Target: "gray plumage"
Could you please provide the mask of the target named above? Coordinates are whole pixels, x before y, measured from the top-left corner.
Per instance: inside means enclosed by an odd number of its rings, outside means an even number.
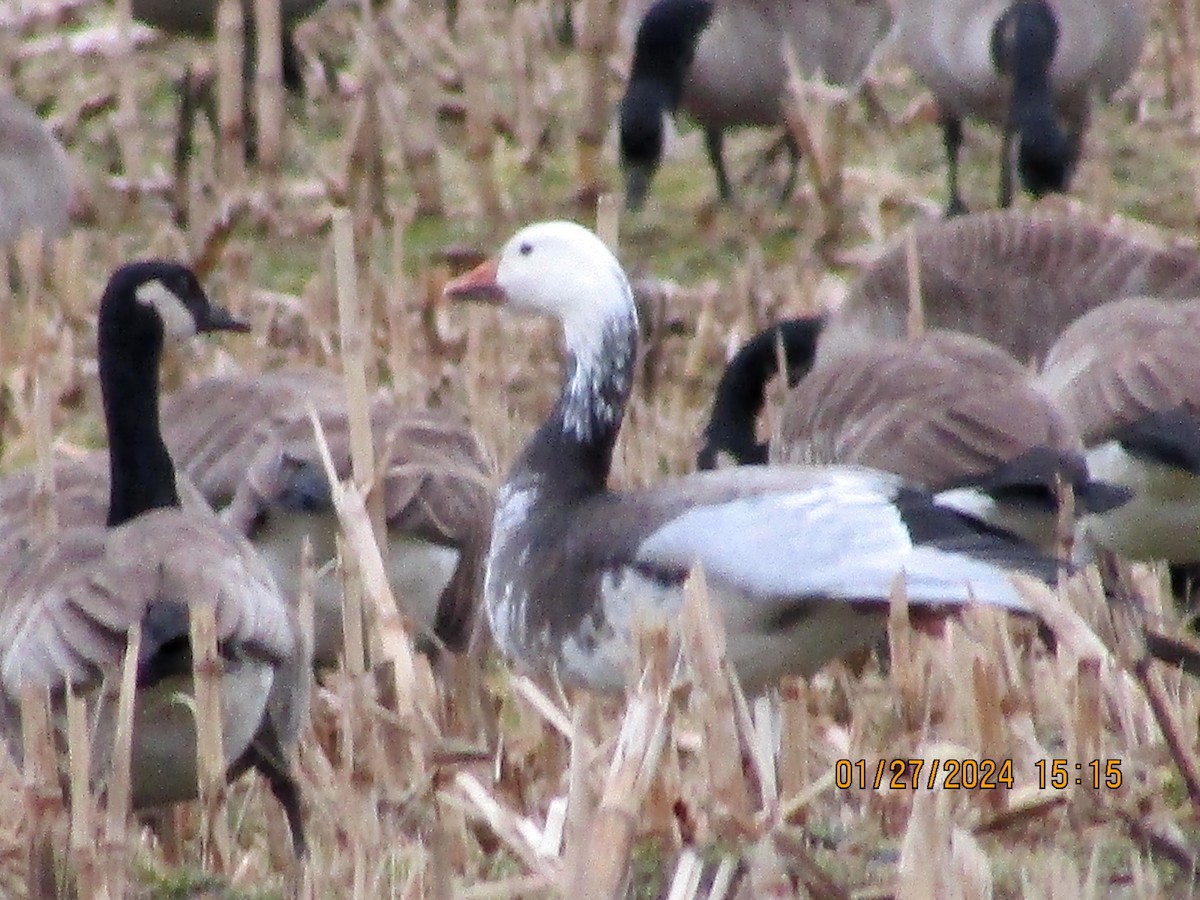
[[[1125,298],[1094,309],[1070,325],[1051,349],[1039,378],[1040,385],[1083,436],[1092,471],[1133,491],[1132,502],[1103,516],[1092,516],[1083,523],[1088,534],[1100,544],[1130,557],[1185,563],[1200,562],[1200,367],[1200,300],[1164,301],[1152,298]]]
[[[342,648],[340,584],[332,567],[338,526],[307,409],[311,403],[324,429],[338,478],[351,476],[349,423],[342,380],[335,375],[311,370],[286,370],[262,375],[206,379],[165,399],[163,409],[164,433],[175,460],[208,500],[222,509],[222,518],[256,544],[287,594],[298,592],[302,536],[310,536],[316,565],[323,572],[316,585],[315,662],[332,666]],[[390,396],[379,395],[371,401],[371,426],[389,539],[387,560],[393,592],[421,635],[458,652],[466,648],[474,632],[493,508],[493,466],[468,424],[442,412],[409,410]]]
[[[297,854],[305,850],[299,790],[290,772],[288,754],[307,718],[311,679],[311,650],[294,612],[278,589],[269,570],[241,535],[221,523],[205,504],[180,491],[158,422],[157,379],[162,349],[206,331],[248,329],[208,301],[193,272],[175,263],[149,261],[125,265],[112,274],[101,300],[98,327],[98,362],[109,444],[107,473],[90,457],[55,464],[66,495],[55,500],[61,528],[45,537],[32,534],[31,475],[20,475],[0,485],[0,511],[8,518],[0,545],[0,730],[19,760],[22,752],[19,702],[28,687],[47,689],[60,714],[65,691],[72,690],[88,698],[97,725],[93,776],[100,786],[108,778],[115,706],[112,689],[117,684],[130,628],[141,624],[132,741],[132,803],[135,810],[196,796],[196,718],[181,697],[191,692],[190,609],[203,605],[213,607],[223,668],[218,677],[227,772],[233,778],[252,767],[263,773],[286,812]],[[99,513],[96,486],[107,486],[108,501],[98,522],[88,520]]]
[[[1056,480],[1075,489],[1082,508],[1100,492],[1090,481],[1079,434],[1050,400],[1034,386],[1029,372],[1008,354],[984,340],[954,332],[934,331],[906,340],[871,341],[835,347],[823,342],[815,368],[789,391],[771,447],[772,462],[815,464],[857,464],[891,472],[934,493],[951,492],[940,499],[1051,550],[1057,518]]]
[[[957,184],[957,158],[963,118],[977,119],[1004,129],[1005,151],[1001,161],[1001,206],[1008,206],[1012,196],[1012,153],[1026,189],[1035,194],[1065,190],[1078,159],[1093,100],[1107,98],[1128,79],[1138,61],[1147,26],[1146,4],[1137,0],[903,0],[896,4],[896,41],[907,62],[934,95],[941,113],[949,165],[949,213],[965,212]]]
[[[877,46],[890,27],[891,16],[886,3],[874,0],[784,2],[775,0],[660,0],[646,8],[639,24],[629,80],[620,110],[621,156],[629,206],[639,206],[664,152],[664,118],[681,110],[705,129],[707,150],[723,200],[733,192],[723,162],[722,131],[745,126],[775,126],[783,124],[782,103],[788,72],[784,52],[794,52],[799,71],[810,76],[820,72],[832,83],[854,86],[863,77]]]
[[[960,331],[988,339],[1022,362],[1040,363],[1059,334],[1080,315],[1116,297],[1144,295],[1172,298],[1200,296],[1200,252],[1190,248],[1161,247],[1112,227],[1081,219],[1012,210],[983,212],[946,221],[926,222],[913,227],[925,327]],[[849,329],[868,335],[901,338],[907,335],[909,314],[908,235],[896,238],[852,286],[844,302],[831,316],[825,331]]]

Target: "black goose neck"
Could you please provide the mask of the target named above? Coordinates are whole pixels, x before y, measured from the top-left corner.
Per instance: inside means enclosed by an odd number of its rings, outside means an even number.
[[[98,332],[99,372],[109,444],[110,480],[110,499],[107,523],[110,527],[122,524],[152,509],[180,506],[173,465],[162,435],[159,421],[158,372],[163,343],[161,322],[153,312],[138,308],[137,300],[111,288],[102,300]]]
[[[823,318],[811,317],[784,321],[761,332],[745,344],[728,363],[717,386],[709,421],[704,431],[705,441],[697,457],[697,468],[714,469],[719,451],[729,453],[739,465],[764,464],[768,458],[767,444],[756,441],[756,421],[765,403],[766,384],[779,373],[777,342],[782,344],[788,387],[792,386],[807,374],[814,361],[817,340],[823,325]]]
[[[550,415],[540,428],[524,453],[517,468],[537,476],[543,488],[557,494],[578,498],[606,490],[617,438],[631,391],[637,348],[637,324],[632,316],[609,320],[596,349],[588,355],[569,352],[566,376],[558,399]]]
[[[648,81],[657,83],[666,89],[669,108],[673,110],[678,106],[687,72],[692,63],[699,38],[709,23],[713,8],[710,0],[658,0],[647,11],[640,24],[636,37],[630,73],[630,82]]]
[[[1053,12],[1043,0],[1018,0],[998,20],[992,34],[992,58],[997,70],[1011,77],[1014,110],[1034,105],[1051,103],[1050,80],[1050,68],[1057,48],[1058,26]]]

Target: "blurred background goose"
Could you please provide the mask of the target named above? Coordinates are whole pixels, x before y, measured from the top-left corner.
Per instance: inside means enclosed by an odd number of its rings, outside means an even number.
[[[1127,488],[1133,496],[1128,504],[1102,515],[1088,516],[1081,525],[1085,538],[1129,558],[1173,562],[1176,587],[1199,571],[1200,557],[1200,367],[1200,301],[1166,301],[1150,298],[1125,298],[1092,310],[1067,328],[1051,350],[1039,378],[1041,386],[1083,436],[1092,473]]]
[[[682,585],[693,565],[705,569],[713,606],[726,622],[729,661],[748,685],[758,687],[788,673],[810,673],[830,659],[873,642],[883,632],[894,579],[903,571],[910,604],[922,608],[954,608],[971,601],[1013,610],[1026,609],[1006,566],[1054,577],[1055,564],[1025,543],[1000,535],[885,473],[851,467],[744,467],[675,478],[643,490],[617,491],[607,488],[614,446],[631,389],[638,330],[631,288],[617,260],[593,233],[571,222],[548,222],[525,227],[509,240],[498,257],[447,284],[448,297],[483,301],[556,317],[563,328],[567,353],[566,376],[555,408],[518,457],[500,492],[485,587],[486,606],[494,637],[506,655],[524,669],[556,673],[565,680],[603,689],[619,689],[628,673],[635,620],[675,622],[682,600]]]
[[[102,786],[108,771],[113,732],[114,695],[129,628],[141,624],[132,750],[132,806],[141,809],[192,798],[197,794],[195,717],[179,696],[190,691],[189,610],[197,604],[213,604],[223,668],[220,678],[225,754],[231,779],[251,767],[263,774],[286,812],[297,853],[305,851],[299,789],[290,772],[288,753],[307,717],[311,676],[310,652],[294,612],[277,589],[269,570],[240,535],[222,524],[203,503],[181,503],[173,466],[158,423],[158,366],[163,346],[206,331],[248,329],[209,302],[191,270],[173,263],[153,261],[125,265],[112,275],[99,305],[98,360],[109,446],[108,475],[110,490],[104,525],[70,525],[45,536],[29,536],[18,553],[5,552],[0,592],[0,727],[18,760],[22,754],[19,700],[27,686],[46,688],[60,705],[66,689],[87,694],[97,720],[94,778]],[[95,467],[83,463],[78,483],[86,485]]]
[[[985,338],[1013,355],[1019,362],[1040,365],[1059,333],[1083,313],[1117,297],[1145,295],[1169,298],[1200,296],[1200,253],[1194,248],[1156,246],[1116,224],[1102,225],[1080,217],[1055,216],[1011,210],[972,214],[947,221],[924,222],[894,241],[864,272],[826,324],[827,332],[850,329],[863,335],[903,338],[909,331],[909,247],[915,252],[924,327],[955,330]]]
[[[891,13],[882,0],[806,0],[800,4],[783,0],[656,0],[645,12],[637,29],[629,78],[619,111],[620,152],[628,208],[640,209],[665,149],[666,118],[681,109],[704,129],[706,151],[715,174],[721,200],[730,200],[733,192],[723,159],[723,131],[739,126],[777,126],[782,124],[781,97],[786,85],[785,43],[793,49],[801,71],[810,75],[820,72],[831,82],[850,86],[862,78],[876,47],[891,26]],[[796,147],[790,143],[791,168],[785,193],[791,192],[796,172]]]
[[[343,648],[341,582],[334,568],[338,527],[329,486],[307,412],[310,403],[318,413],[339,480],[351,476],[350,437],[343,382],[339,376],[314,370],[286,370],[262,375],[209,378],[173,394],[163,404],[165,438],[177,463],[209,501],[222,509],[222,519],[252,540],[289,596],[298,593],[302,538],[311,539],[318,576],[316,584],[315,663],[331,667]],[[493,466],[468,424],[444,412],[407,410],[391,396],[374,397],[370,410],[378,489],[382,491],[388,532],[387,563],[393,592],[422,640],[457,652],[466,649],[474,633],[493,509]]]
[[[69,223],[72,199],[72,183],[66,154],[62,146],[32,108],[15,96],[0,93],[0,248],[14,241],[26,230],[39,231],[48,239],[55,239],[65,232]]]
[[[937,101],[948,166],[948,216],[967,211],[958,187],[958,161],[964,117],[991,123],[1003,130],[999,199],[1001,208],[1011,205],[1014,162],[1024,188],[1035,197],[1066,190],[1079,158],[1092,99],[1109,97],[1129,78],[1139,59],[1148,17],[1140,0],[901,0],[895,4],[896,39],[903,56]]]

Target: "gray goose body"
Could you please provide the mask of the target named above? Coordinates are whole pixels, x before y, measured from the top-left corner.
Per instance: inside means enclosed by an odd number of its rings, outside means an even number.
[[[8,532],[0,552],[0,728],[18,760],[22,752],[19,707],[21,692],[32,685],[49,691],[61,717],[63,692],[74,689],[88,697],[98,721],[94,779],[101,786],[107,778],[115,702],[106,689],[116,683],[131,626],[142,627],[133,727],[132,802],[136,810],[195,797],[195,720],[178,694],[190,692],[189,609],[200,604],[213,606],[223,669],[219,679],[226,758],[231,779],[251,767],[263,773],[286,812],[297,852],[304,852],[299,790],[291,775],[288,754],[307,718],[311,673],[310,651],[295,615],[264,564],[240,535],[223,525],[202,502],[182,503],[158,424],[157,369],[163,345],[208,330],[245,328],[209,303],[191,271],[172,263],[150,262],[125,266],[113,274],[100,305],[99,363],[109,441],[107,514],[99,524],[85,520],[95,514],[96,465],[84,459],[61,469],[65,488],[86,502],[70,509],[58,532],[44,537]],[[29,482],[19,477],[0,488],[5,511],[20,504]]]
[[[309,370],[286,370],[262,375],[206,379],[165,399],[163,413],[165,438],[179,466],[211,503],[222,508],[222,519],[253,542],[289,597],[298,594],[301,547],[306,534],[312,542],[318,574],[315,597],[315,663],[332,666],[342,648],[341,587],[333,567],[339,528],[307,411],[311,403],[324,429],[338,478],[351,477],[350,438],[342,381],[335,375]],[[372,400],[370,415],[389,543],[387,558],[389,580],[399,603],[422,637],[458,652],[466,648],[475,629],[494,500],[492,466],[470,427],[447,413],[407,410],[393,398],[381,395]]]
[[[22,101],[11,95],[0,94],[0,247],[14,240],[25,230],[41,231],[47,238],[56,238],[65,232],[69,222],[72,188],[66,153],[35,112]]]
[[[1006,131],[1005,154],[1001,160],[1001,206],[1008,206],[1012,197],[1010,145],[1016,143],[1016,164],[1027,189],[1036,195],[1065,188],[1076,165],[1093,100],[1107,98],[1128,79],[1139,59],[1147,25],[1146,5],[1138,0],[901,0],[896,6],[896,41],[907,62],[936,99],[941,114],[949,164],[950,214],[966,211],[957,188],[957,157],[961,136],[961,119],[971,118],[994,124]]]
[[[1200,563],[1200,368],[1200,300],[1164,301],[1151,298],[1127,298],[1106,304],[1082,316],[1063,333],[1050,352],[1039,378],[1040,385],[1080,432],[1087,448],[1090,469],[1100,477],[1129,489],[1133,496],[1129,503],[1106,514],[1088,517],[1081,525],[1088,537],[1107,548],[1135,559],[1156,559],[1179,563]]]
[[[1024,610],[1006,566],[1052,575],[1053,564],[1021,542],[1004,538],[931,501],[928,496],[886,473],[850,467],[797,467],[745,468],[676,478],[645,490],[621,492],[606,487],[613,447],[630,389],[637,334],[632,295],[620,265],[593,234],[572,223],[555,222],[529,226],[509,240],[499,258],[448,284],[451,297],[486,299],[560,318],[569,354],[567,377],[556,407],[516,461],[499,496],[485,589],[488,615],[498,646],[520,666],[598,688],[615,689],[622,685],[630,657],[632,623],[642,614],[673,623],[680,608],[682,582],[693,565],[705,569],[714,603],[728,630],[730,662],[754,688],[789,672],[807,673],[851,648],[870,645],[883,631],[892,585],[903,570],[911,603],[916,607],[949,609],[973,600],[1007,609]]]
[[[1024,363],[1040,364],[1058,335],[1080,315],[1110,300],[1125,296],[1150,295],[1166,298],[1183,298],[1200,295],[1200,253],[1193,249],[1163,247],[1087,220],[1011,210],[986,212],[916,226],[914,234],[925,327],[956,330],[988,339]],[[898,237],[866,270],[826,325],[828,332],[849,328],[865,335],[898,338],[907,336],[909,311],[907,263],[908,238]]]

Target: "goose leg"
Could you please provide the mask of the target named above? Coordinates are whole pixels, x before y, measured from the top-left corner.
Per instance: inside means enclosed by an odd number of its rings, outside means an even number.
[[[193,70],[190,65],[186,69],[177,86],[179,97],[179,108],[174,152],[173,219],[178,228],[186,228],[189,217],[189,196],[190,162],[193,150],[193,134],[195,123],[198,93]]]
[[[720,129],[712,128],[705,128],[705,147],[716,177],[720,199],[725,202],[732,200],[732,188],[725,167],[723,157],[723,136]]]
[[[959,153],[963,140],[962,120],[956,116],[943,115],[940,121],[947,160],[947,182],[948,198],[945,217],[950,218],[967,213],[968,209],[962,199],[959,188]]]
[[[291,832],[294,852],[297,859],[302,859],[307,856],[308,850],[304,827],[299,786],[281,752],[271,746],[277,743],[270,735],[260,732],[260,737],[256,739],[230,768],[226,780],[233,781],[249,769],[253,769],[265,778],[271,792],[283,810]]]
[[[1004,129],[1002,141],[999,192],[999,208],[1006,209],[1011,207],[1013,198],[1013,170],[1014,166],[1013,151],[1013,145],[1016,134],[1011,122]]]

